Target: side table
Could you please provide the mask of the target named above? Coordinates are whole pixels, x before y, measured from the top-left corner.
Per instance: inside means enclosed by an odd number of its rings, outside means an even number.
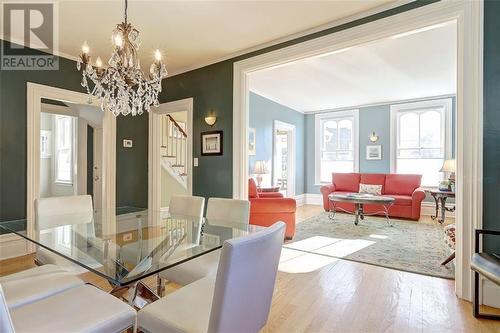
[[[437,189],[435,190],[430,190],[428,191],[435,201],[435,214],[431,217],[434,221],[437,217],[439,223],[444,223],[446,211],[452,212],[455,211],[455,207],[446,207],[447,198],[455,198],[455,192],[449,191],[442,191]],[[440,216],[437,215],[440,213]]]

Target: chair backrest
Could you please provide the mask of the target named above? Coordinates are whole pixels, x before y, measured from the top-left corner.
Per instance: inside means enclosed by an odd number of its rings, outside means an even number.
[[[170,198],[169,208],[169,212],[171,216],[184,216],[197,217],[201,218],[203,215],[203,211],[205,200],[205,198],[196,196],[174,195]]]
[[[258,332],[267,322],[271,304],[275,282],[285,231],[285,223],[278,222],[268,228],[250,235],[232,239],[225,242],[222,248],[216,279],[208,332]]]
[[[15,332],[6,301],[3,290],[1,284],[0,285],[0,332],[5,333],[13,333]]]
[[[249,224],[250,201],[246,200],[225,199],[221,198],[209,198],[207,206],[207,210],[206,217],[209,223],[214,224],[226,222],[232,223],[239,222],[237,223]]]
[[[40,230],[57,227],[63,225],[89,223],[93,222],[93,210],[92,199],[90,195],[80,195],[76,196],[68,196],[44,198],[35,199],[35,217],[36,227]]]

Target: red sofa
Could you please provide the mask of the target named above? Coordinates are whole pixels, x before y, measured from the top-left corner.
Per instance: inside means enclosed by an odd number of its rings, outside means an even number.
[[[295,199],[289,198],[284,198],[282,194],[278,192],[258,192],[254,179],[249,179],[249,190],[250,212],[250,224],[268,227],[278,221],[282,221],[286,223],[285,237],[288,239],[292,239],[295,233],[295,221],[296,203]]]
[[[348,173],[332,173],[332,184],[321,187],[321,192],[323,196],[323,203],[325,211],[330,211],[330,203],[327,196],[331,193],[355,193],[359,192],[359,183],[363,184],[382,185],[382,195],[389,196],[395,198],[395,203],[389,208],[389,215],[392,217],[405,218],[413,220],[420,220],[421,204],[425,197],[425,192],[420,188],[422,175],[388,174]],[[374,213],[381,210],[380,205],[364,205],[364,211],[367,213]],[[335,207],[354,212],[354,204],[348,203],[337,203]]]

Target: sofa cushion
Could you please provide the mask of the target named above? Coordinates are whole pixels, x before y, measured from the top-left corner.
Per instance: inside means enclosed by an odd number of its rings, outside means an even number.
[[[394,205],[403,206],[411,206],[412,204],[412,198],[411,196],[403,195],[386,195],[395,199],[394,204]]]
[[[359,188],[360,178],[360,173],[332,173],[332,182],[335,186],[335,191],[354,192],[358,192]]]
[[[249,198],[257,198],[259,197],[257,189],[257,186],[253,178],[250,178],[249,181],[249,185],[248,192]]]
[[[365,193],[377,195],[381,195],[382,193],[382,185],[375,185],[359,183],[359,193]]]
[[[360,183],[364,184],[377,185],[382,185],[382,193],[386,193],[384,192],[385,180],[386,176],[385,174],[371,173],[362,173],[360,176]]]
[[[387,174],[385,180],[385,190],[384,194],[393,195],[410,195],[410,197],[416,188],[420,187],[422,175],[391,174]]]

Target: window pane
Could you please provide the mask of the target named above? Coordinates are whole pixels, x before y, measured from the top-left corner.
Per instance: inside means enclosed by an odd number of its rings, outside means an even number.
[[[323,149],[329,152],[334,152],[337,148],[337,142],[338,134],[337,130],[338,124],[336,121],[328,120],[330,121],[325,121],[323,125]]]
[[[339,121],[339,126],[340,136],[339,141],[340,144],[338,148],[341,149],[352,149],[352,120],[346,119]]]
[[[428,111],[421,114],[420,121],[420,129],[421,133],[420,143],[421,147],[426,148],[436,148],[441,146],[441,114],[436,111]]]
[[[444,153],[442,149],[421,149],[420,156],[423,158],[444,158]]]
[[[398,153],[397,157],[400,158],[408,159],[409,158],[419,158],[420,156],[420,149],[398,149]]]
[[[439,171],[441,168],[443,163],[443,159],[397,159],[397,173],[408,174],[422,174],[422,186],[437,186],[440,180],[441,174]]]
[[[399,121],[399,147],[404,148],[415,148],[419,147],[419,118],[418,114],[414,113],[405,113],[400,116]]]
[[[339,151],[337,154],[337,160],[340,161],[353,161],[353,152],[351,151]]]
[[[57,165],[57,180],[60,181],[70,182],[71,180],[71,150],[69,149],[65,149],[63,150],[59,150],[58,152]]]
[[[354,161],[321,161],[321,169],[320,182],[331,182],[332,178],[332,173],[335,172],[345,173],[346,172],[354,172]]]

